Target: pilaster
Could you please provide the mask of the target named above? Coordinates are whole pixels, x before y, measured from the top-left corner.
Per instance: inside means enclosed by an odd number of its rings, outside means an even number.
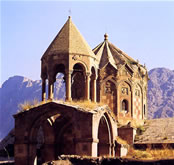
[[[86,98],[84,99],[89,100],[90,100],[90,73],[87,73],[86,76]]]
[[[46,99],[46,80],[44,79],[42,79],[42,101],[45,101]]]
[[[53,99],[54,89],[54,81],[51,79],[49,79],[48,86],[48,100],[52,100]]]

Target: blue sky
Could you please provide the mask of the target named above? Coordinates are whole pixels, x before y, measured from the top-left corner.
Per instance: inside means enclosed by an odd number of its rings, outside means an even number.
[[[33,79],[33,80],[40,79],[40,61],[41,57],[51,42],[67,20],[69,13],[68,11],[71,10],[72,20],[81,33],[92,48],[102,42],[104,33],[107,32],[109,36],[109,41],[135,59],[139,60],[141,64],[146,64],[148,70],[158,67],[165,67],[174,70],[174,2],[158,1],[150,1],[146,2],[130,1],[109,1],[111,2],[103,1],[102,2],[96,1],[90,1],[86,2],[74,1],[1,1],[1,68],[0,72],[1,78],[1,83],[8,79],[9,76],[20,75]]]

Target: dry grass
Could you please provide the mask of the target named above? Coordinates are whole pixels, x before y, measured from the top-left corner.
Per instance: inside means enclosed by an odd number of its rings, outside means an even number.
[[[145,133],[145,129],[146,130],[144,126],[142,125],[143,126],[138,126],[137,129],[137,135],[142,135],[143,133],[144,131]]]
[[[29,101],[25,101],[24,103],[20,103],[18,106],[19,110],[19,112],[24,111],[31,108],[32,106],[31,102]]]
[[[77,106],[81,108],[86,109],[93,110],[100,106],[105,105],[101,103],[96,103],[91,101],[83,100],[79,100],[67,101],[63,101],[59,100],[58,102],[63,103],[74,106]]]
[[[149,122],[145,120],[143,121],[144,120],[130,119],[125,120],[123,119],[117,118],[118,122],[118,127],[120,127],[128,125],[129,122],[130,124],[130,126],[134,128],[138,128],[144,125],[145,121],[146,123]]]
[[[43,165],[72,165],[72,163],[68,160],[55,160],[57,161],[52,161],[49,163],[43,163]]]
[[[116,140],[117,142],[124,145],[128,146],[128,145],[127,141],[124,140],[118,136],[117,135]]]
[[[34,101],[24,101],[24,103],[19,104],[18,107],[19,108],[18,113],[26,111],[32,108],[43,104],[45,102],[40,102],[36,99],[32,100]]]
[[[163,149],[152,149],[148,148],[144,151],[140,150],[136,150],[131,147],[131,149],[130,147],[128,153],[126,157],[129,158],[134,158],[140,160],[152,160],[167,159],[173,159],[174,157],[174,149],[165,148]]]
[[[105,105],[101,103],[95,103],[90,101],[84,100],[80,100],[76,101],[76,100],[71,101],[55,100],[53,100],[53,102],[56,101],[55,102],[67,105],[75,106],[86,110],[93,110],[100,106],[101,106]],[[25,101],[25,102],[18,105],[19,111],[18,109],[18,113],[26,111],[30,109],[46,103],[51,102],[51,100],[47,100],[42,102],[40,102],[36,99],[32,100],[34,101]]]

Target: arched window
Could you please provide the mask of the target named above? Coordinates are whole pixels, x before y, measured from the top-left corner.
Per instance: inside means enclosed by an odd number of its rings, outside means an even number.
[[[34,162],[34,164],[42,164],[44,162],[43,153],[44,139],[44,134],[42,126],[40,126],[37,133],[37,139],[36,152],[36,156]]]
[[[65,72],[65,68],[64,64],[57,64],[59,65],[55,65],[54,68],[54,75],[53,77],[55,82],[54,83],[54,99],[57,100],[61,99],[65,100],[66,94],[66,85]]]
[[[124,99],[122,102],[122,111],[128,112],[128,101]]]
[[[78,64],[75,64],[73,68],[72,79],[72,85],[71,89],[72,93],[72,99],[75,100],[83,100],[85,97],[85,72],[86,74],[85,69],[85,68],[82,64],[76,63]]]
[[[90,84],[90,100],[95,101],[96,101],[96,73],[94,67],[91,68],[91,72],[90,81],[91,79]]]

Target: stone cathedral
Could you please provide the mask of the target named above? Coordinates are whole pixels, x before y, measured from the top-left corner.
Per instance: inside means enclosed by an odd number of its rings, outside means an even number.
[[[86,155],[94,157],[107,155],[115,157],[124,155],[124,147],[118,139],[121,138],[127,141],[128,144],[133,144],[135,131],[131,123],[142,124],[147,114],[147,88],[148,76],[146,67],[140,64],[110,42],[106,33],[104,36],[104,40],[92,50],[72,21],[70,16],[67,21],[44,53],[41,59],[42,96],[42,103],[26,111],[21,112],[15,115],[15,164],[22,164],[26,165],[39,164],[56,159],[60,155]],[[53,99],[56,77],[58,73],[64,74],[65,91],[65,102],[59,102]],[[77,102],[84,100],[92,103],[96,103],[97,107],[89,110],[79,106],[70,105],[73,102]],[[123,127],[118,126],[124,123]]]

